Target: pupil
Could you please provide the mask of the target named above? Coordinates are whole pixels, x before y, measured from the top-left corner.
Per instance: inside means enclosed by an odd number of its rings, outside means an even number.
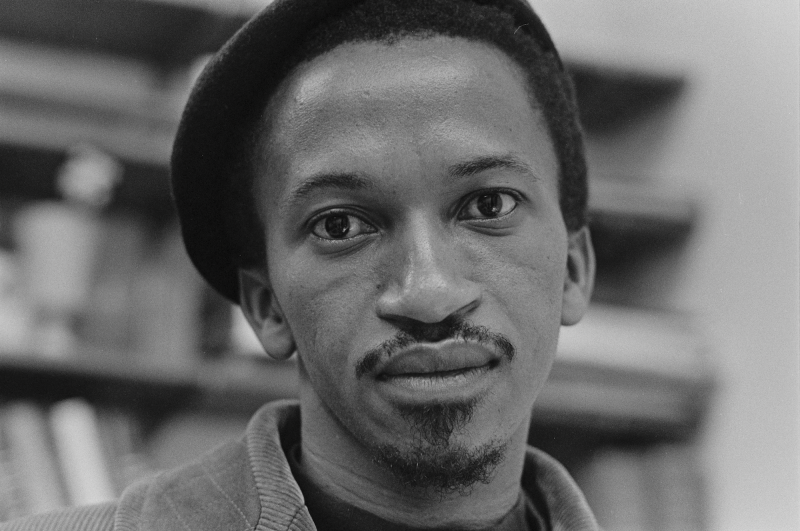
[[[502,206],[502,199],[500,195],[496,193],[491,194],[486,194],[479,197],[477,203],[478,210],[482,214],[489,217],[494,217],[501,212]]]
[[[334,215],[325,219],[325,226],[326,232],[331,236],[335,238],[340,238],[346,236],[350,229],[349,219],[347,215]]]

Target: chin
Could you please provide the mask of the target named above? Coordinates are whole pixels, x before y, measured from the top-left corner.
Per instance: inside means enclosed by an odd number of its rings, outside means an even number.
[[[475,484],[490,482],[497,467],[506,458],[507,442],[496,439],[477,444],[469,442],[475,440],[468,435],[473,427],[473,417],[481,404],[481,400],[438,403],[400,407],[399,412],[408,430],[405,438],[389,443],[383,443],[374,447],[374,461],[392,474],[404,488],[447,495],[452,494],[468,494]]]
[[[505,458],[506,452],[506,444],[500,441],[491,441],[482,445],[469,447],[460,443],[452,443],[445,445],[432,445],[423,441],[408,446],[402,447],[387,444],[379,446],[376,450],[374,459],[376,463],[389,471],[405,489],[428,492],[443,495],[453,494],[468,495],[477,483],[490,483],[496,469]]]

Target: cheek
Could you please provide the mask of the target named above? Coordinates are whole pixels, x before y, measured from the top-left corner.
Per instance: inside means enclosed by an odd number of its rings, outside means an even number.
[[[487,326],[496,326],[508,335],[518,350],[517,367],[526,373],[526,378],[539,378],[547,369],[555,354],[560,327],[567,252],[566,237],[561,238],[558,230],[548,235],[543,229],[538,235],[532,231],[519,237],[505,238],[501,245],[487,252],[495,259],[481,261],[486,265],[479,274],[485,287],[484,296],[485,315],[491,322],[485,322]]]
[[[359,329],[359,324],[364,317],[363,312],[369,308],[369,287],[373,284],[364,274],[341,267],[326,267],[317,260],[296,256],[273,266],[271,270],[280,272],[273,279],[277,297],[293,335],[300,355],[303,359],[311,377],[315,379],[338,377],[350,368],[352,355],[359,352],[353,332]]]
[[[477,251],[482,256],[476,257],[474,263],[481,263],[482,267],[478,274],[482,277],[480,281],[487,286],[489,292],[504,309],[517,327],[530,326],[532,320],[537,321],[541,320],[552,321],[557,315],[560,322],[560,316],[566,268],[567,251],[566,236],[557,230],[541,228],[528,231],[521,231],[520,235],[505,238]]]

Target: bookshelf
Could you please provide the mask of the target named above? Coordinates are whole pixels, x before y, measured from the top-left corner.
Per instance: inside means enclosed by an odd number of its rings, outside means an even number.
[[[174,221],[169,198],[168,163],[172,140],[191,81],[204,54],[214,51],[263,1],[202,2],[198,0],[119,0],[99,3],[80,0],[11,0],[0,7],[0,54],[4,67],[0,90],[0,246],[9,246],[5,211],[32,200],[56,198],[55,174],[66,158],[66,151],[77,143],[90,143],[116,156],[125,169],[110,210],[132,214],[159,230]],[[595,455],[634,448],[636,457],[661,444],[690,445],[701,424],[715,382],[700,337],[689,320],[659,306],[670,286],[662,277],[677,265],[699,215],[694,199],[645,179],[597,178],[591,182],[590,222],[598,261],[597,316],[610,322],[575,327],[587,330],[583,336],[564,330],[559,356],[534,411],[530,440],[579,473],[589,467]],[[271,362],[235,355],[210,356],[199,351],[193,358],[159,364],[157,352],[143,357],[93,347],[80,348],[63,359],[45,359],[23,351],[0,352],[0,403],[25,399],[48,405],[76,396],[103,407],[131,410],[145,425],[145,436],[184,411],[244,418],[266,401],[296,395],[296,364]],[[651,74],[577,61],[567,61],[575,79],[582,120],[589,135],[613,135],[633,120],[647,120],[660,108],[676,104],[685,81],[681,75]],[[649,331],[664,341],[615,343],[612,338]],[[630,324],[646,315],[657,329]]]
[[[297,384],[296,365],[292,362],[243,360],[199,362],[189,367],[163,367],[85,355],[63,360],[48,360],[22,355],[0,356],[0,384],[5,399],[36,397],[41,400],[54,401],[79,395],[100,403],[134,407],[159,417],[179,409],[194,408],[248,415],[267,401],[295,397]],[[662,373],[653,370],[609,367],[595,362],[568,359],[556,361],[547,386],[537,401],[537,418],[544,424],[555,424],[595,431],[599,434],[640,434],[644,431],[680,437],[696,427],[702,415],[702,402],[711,382],[707,375],[699,374],[691,376]]]
[[[37,389],[36,396],[51,401],[59,400],[78,395],[97,402],[126,407],[134,403],[136,408],[158,416],[186,408],[200,408],[245,415],[252,413],[262,404],[271,400],[295,397],[297,385],[296,365],[291,362],[240,360],[199,362],[190,366],[161,366],[88,355],[76,356],[66,360],[48,360],[22,355],[10,355],[0,358],[0,384],[6,397],[20,398],[30,396],[32,389]]]

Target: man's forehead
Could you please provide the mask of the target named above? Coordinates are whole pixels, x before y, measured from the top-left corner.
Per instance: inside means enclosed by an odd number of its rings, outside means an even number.
[[[300,66],[286,78],[269,102],[263,116],[261,144],[283,139],[291,143],[284,149],[293,149],[335,133],[333,129],[354,126],[364,129],[385,127],[391,118],[396,128],[401,120],[413,127],[439,116],[456,122],[467,107],[472,114],[493,113],[513,108],[514,103],[524,101],[528,117],[537,121],[541,119],[538,107],[534,110],[535,99],[528,89],[526,77],[519,67],[501,51],[490,45],[459,38],[437,36],[425,39],[406,39],[391,45],[375,42],[347,43]],[[316,127],[307,128],[302,138],[293,138],[287,133],[312,120],[317,121]],[[362,144],[378,143],[382,140],[377,138],[363,139]],[[462,135],[466,132],[473,126],[462,126]],[[433,128],[442,125],[431,122]],[[393,112],[402,107],[402,113]]]
[[[343,44],[321,56],[314,58],[287,79],[288,88],[298,102],[310,101],[330,94],[334,91],[341,92],[356,90],[366,96],[395,89],[410,90],[421,90],[433,86],[453,86],[467,82],[472,78],[487,75],[483,60],[488,57],[507,63],[511,67],[511,59],[505,57],[504,53],[487,44],[454,37],[432,36],[428,38],[410,37],[390,44],[369,41]],[[382,60],[365,63],[364,57],[373,54],[379,55]],[[408,72],[413,72],[413,77],[408,77]]]

